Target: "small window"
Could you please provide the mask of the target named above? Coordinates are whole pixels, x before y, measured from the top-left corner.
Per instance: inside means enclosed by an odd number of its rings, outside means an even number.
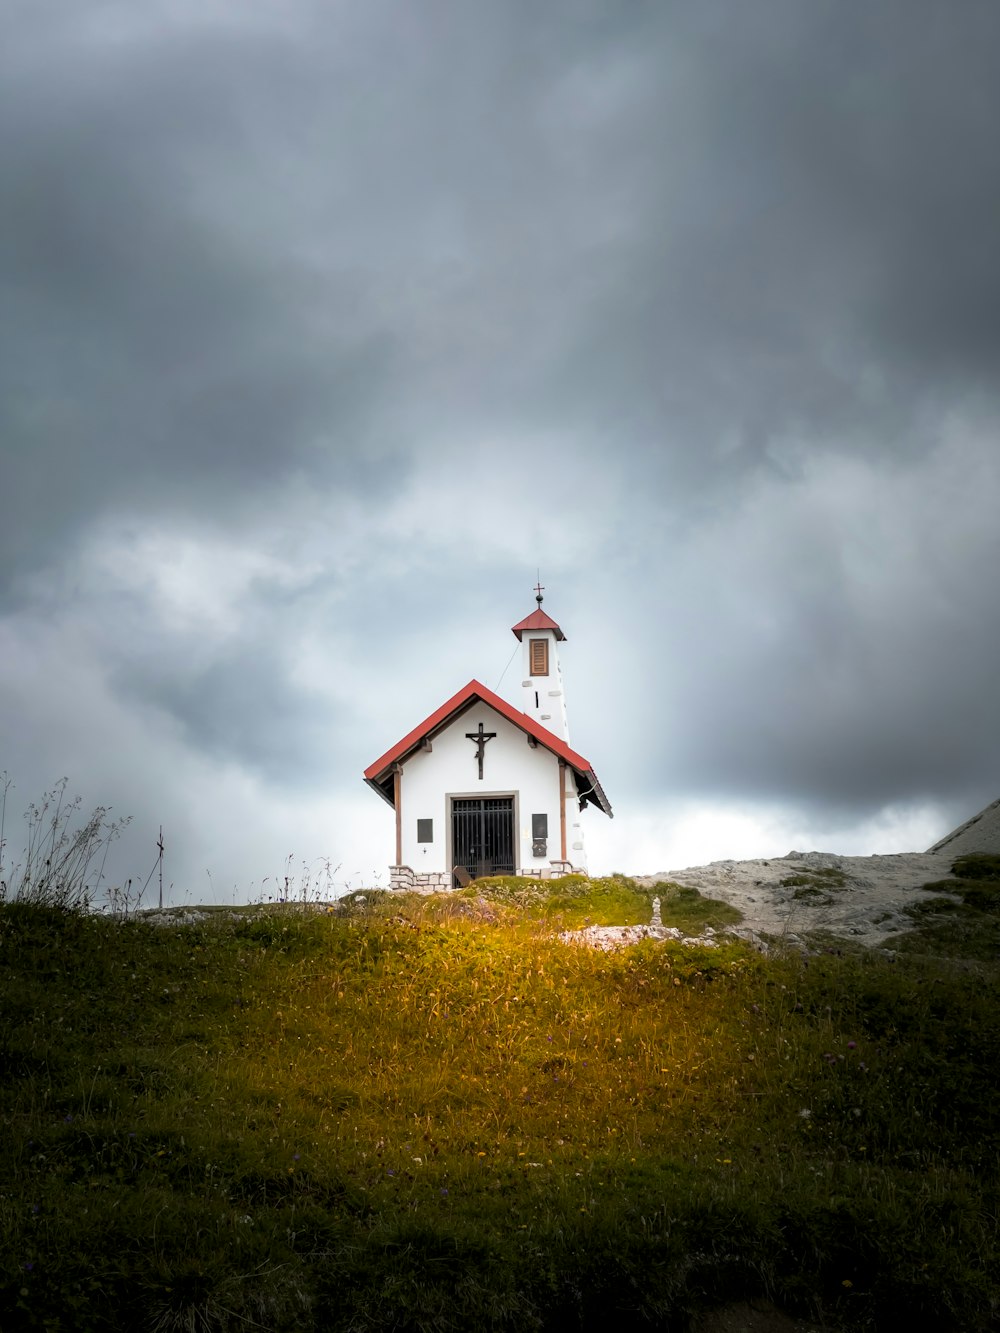
[[[429,818],[422,818],[417,820],[417,839],[418,843],[433,843],[433,820]]]
[[[548,641],[544,639],[530,639],[530,674],[534,676],[549,675],[548,650]]]

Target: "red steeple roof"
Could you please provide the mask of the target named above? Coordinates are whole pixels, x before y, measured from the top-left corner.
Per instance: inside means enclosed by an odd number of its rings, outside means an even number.
[[[553,631],[557,640],[561,641],[565,639],[565,635],[557,623],[542,610],[540,605],[536,610],[513,627],[512,631],[520,641],[524,632],[547,630]]]

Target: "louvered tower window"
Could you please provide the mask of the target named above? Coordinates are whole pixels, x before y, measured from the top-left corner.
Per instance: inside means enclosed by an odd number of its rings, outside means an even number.
[[[530,674],[541,676],[549,674],[548,648],[548,641],[544,639],[530,639]]]

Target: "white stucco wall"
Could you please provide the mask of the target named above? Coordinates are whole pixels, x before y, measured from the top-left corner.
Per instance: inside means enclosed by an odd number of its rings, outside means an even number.
[[[569,743],[569,733],[563,680],[557,640],[553,631],[549,630],[523,631],[521,647],[522,686],[520,708],[531,717],[554,734]],[[531,676],[530,671],[530,643],[531,639],[544,639],[548,644],[548,656],[549,674],[545,676]]]
[[[417,874],[450,871],[450,797],[514,796],[516,867],[519,874],[545,867],[560,859],[560,771],[558,758],[540,744],[532,749],[523,732],[484,703],[477,703],[432,740],[432,750],[417,750],[403,765],[401,791],[402,862]],[[567,769],[567,859],[584,868],[578,799],[571,770]],[[532,856],[532,814],[545,813],[548,818],[547,854],[543,859]],[[477,746],[465,734],[477,731],[481,721],[485,731],[498,733],[485,745],[483,779],[478,779]],[[417,819],[433,820],[433,843],[420,843],[417,839]]]

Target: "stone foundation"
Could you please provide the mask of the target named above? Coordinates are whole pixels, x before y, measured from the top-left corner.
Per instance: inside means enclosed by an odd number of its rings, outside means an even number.
[[[585,870],[575,867],[568,861],[550,861],[547,867],[531,867],[521,870],[521,876],[542,879],[554,878],[572,874],[586,874]]]
[[[450,890],[453,886],[451,872],[434,872],[416,873],[409,865],[390,866],[390,889],[427,894]]]
[[[397,865],[389,867],[390,877],[390,890],[395,890],[428,894],[452,890],[454,887],[451,872],[431,872],[417,873],[408,865]],[[530,867],[521,872],[521,876],[545,880],[571,874],[587,874],[580,868],[576,868],[568,861],[552,861],[545,867]]]

